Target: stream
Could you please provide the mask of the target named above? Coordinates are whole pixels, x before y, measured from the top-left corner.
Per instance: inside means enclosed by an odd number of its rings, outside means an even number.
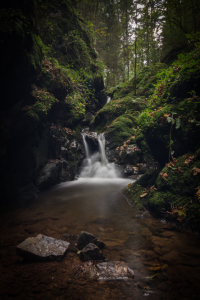
[[[83,134],[86,156],[78,180],[62,183],[41,194],[37,200],[28,205],[0,215],[0,225],[1,240],[0,259],[1,263],[0,274],[0,299],[78,299],[82,300],[99,299],[167,299],[200,299],[200,244],[199,235],[178,231],[173,224],[168,224],[163,220],[159,220],[149,217],[142,219],[137,218],[121,191],[133,180],[120,178],[119,174],[114,165],[107,162],[104,149],[105,141],[103,136],[97,137],[100,151],[91,153],[85,134]],[[88,266],[88,262],[82,262],[77,254],[69,251],[62,261],[50,262],[25,262],[16,253],[16,246],[26,238],[41,233],[59,239],[66,233],[79,235],[81,231],[90,232],[106,244],[103,254],[108,261],[124,261],[135,273],[135,279],[126,281],[94,281],[89,278],[86,271]]]

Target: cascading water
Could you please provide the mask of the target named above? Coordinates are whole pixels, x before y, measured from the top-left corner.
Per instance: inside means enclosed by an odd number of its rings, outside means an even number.
[[[86,136],[83,134],[82,133],[84,147],[87,161],[87,162],[89,166],[91,162],[90,158],[90,154],[89,147],[86,141]]]
[[[107,96],[107,103],[109,103],[111,99],[111,97]]]
[[[100,133],[98,137],[98,141],[100,152],[101,158],[101,162],[103,166],[106,166],[108,162],[106,157],[105,150],[105,138],[103,133]]]
[[[119,173],[116,169],[114,163],[108,163],[105,152],[105,138],[103,132],[98,135],[95,133],[90,134],[86,133],[82,133],[84,147],[85,149],[86,157],[83,163],[82,171],[81,172],[79,178],[117,178],[119,177]],[[89,145],[87,141],[87,135],[90,139],[92,135],[98,141],[98,145],[99,151],[95,152],[91,155],[90,154]]]

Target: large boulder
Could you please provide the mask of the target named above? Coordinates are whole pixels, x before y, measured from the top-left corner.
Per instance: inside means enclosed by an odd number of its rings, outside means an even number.
[[[16,250],[19,255],[26,259],[31,259],[43,261],[56,260],[61,260],[64,256],[70,244],[68,242],[60,240],[40,234],[39,234],[35,237],[30,237],[25,240],[16,247]]]

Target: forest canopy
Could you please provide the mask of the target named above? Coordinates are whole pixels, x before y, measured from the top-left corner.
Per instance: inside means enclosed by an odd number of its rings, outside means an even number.
[[[107,87],[115,86],[121,82],[128,80],[133,77],[145,66],[149,67],[159,62],[170,64],[177,58],[177,54],[183,51],[187,52],[193,49],[200,41],[200,2],[197,0],[134,0],[118,0],[114,1],[98,0],[81,0],[76,2],[76,7],[80,15],[86,22],[88,29],[92,33],[94,41],[94,46],[105,65],[105,82]]]

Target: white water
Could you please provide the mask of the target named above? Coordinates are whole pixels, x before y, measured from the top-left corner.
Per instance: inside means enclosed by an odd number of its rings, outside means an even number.
[[[86,138],[87,134],[86,133],[82,133],[83,140],[86,156],[86,158],[83,163],[83,167],[79,177],[80,179],[87,178],[119,178],[119,173],[116,169],[114,163],[108,163],[105,152],[105,138],[103,133],[96,135],[97,141],[98,141],[99,151],[94,153],[90,156],[89,146]]]
[[[90,155],[89,148],[85,138],[85,134],[82,135],[83,139],[83,142],[85,150],[86,158],[89,159]]]
[[[107,96],[107,103],[109,103],[111,99],[111,97]]]

